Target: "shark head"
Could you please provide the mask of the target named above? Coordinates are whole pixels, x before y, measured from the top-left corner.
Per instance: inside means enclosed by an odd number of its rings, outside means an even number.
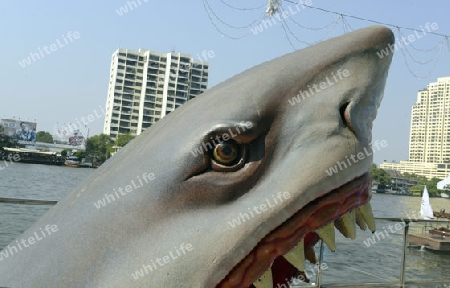
[[[392,54],[380,58],[376,52],[395,42],[390,29],[377,26],[359,30],[286,55],[250,69],[218,85],[171,113],[130,143],[51,209],[21,236],[11,243],[9,248],[24,239],[45,234],[45,238],[0,261],[0,285],[16,287],[57,287],[63,282],[68,287],[214,287],[271,287],[301,274],[306,259],[315,262],[311,247],[321,238],[334,251],[334,226],[347,237],[354,238],[356,227],[375,229],[370,206],[371,130],[382,96]],[[56,232],[44,234],[48,227],[57,227]]]

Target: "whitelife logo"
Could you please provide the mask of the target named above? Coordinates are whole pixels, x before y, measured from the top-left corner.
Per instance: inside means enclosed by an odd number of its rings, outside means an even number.
[[[383,239],[383,240],[388,237],[390,237],[390,234],[394,234],[398,231],[402,230],[404,228],[410,224],[406,224],[405,218],[402,217],[400,223],[396,223],[393,225],[388,224],[388,230],[384,225],[382,231],[378,231],[374,232],[373,236],[368,238],[365,240],[363,240],[363,243],[368,247],[375,244]],[[419,218],[415,211],[410,214],[409,213],[407,214],[409,221],[408,223],[414,220],[417,221]]]
[[[257,35],[258,33],[262,33],[264,30],[276,25],[277,25],[277,22],[282,22],[283,20],[288,18],[300,12],[301,12],[301,10],[307,8],[304,6],[312,6],[312,1],[310,0],[300,0],[295,6],[295,10],[292,6],[288,6],[287,9],[289,11],[284,11],[281,13],[275,13],[271,19],[267,20],[262,20],[259,25],[255,26],[251,28],[250,29],[253,34],[253,35]]]
[[[56,44],[50,44],[49,46],[45,46],[41,49],[42,48],[38,47],[38,52],[31,52],[29,57],[25,58],[18,62],[21,67],[24,68],[30,65],[40,59],[45,57],[46,55],[50,55],[51,53],[56,51],[61,48],[73,42],[81,37],[79,32],[75,31],[76,32],[69,31],[66,36],[62,34],[62,41],[59,40],[61,39],[56,39]]]
[[[219,135],[216,135],[216,137],[210,137],[211,141],[202,143],[202,146],[191,151],[192,155],[195,157],[199,156],[197,155],[202,155],[210,150],[213,150],[216,145],[224,143],[220,140],[227,141],[233,138],[246,131],[246,128],[249,129],[253,127],[253,123],[248,121],[246,122],[241,122],[239,127],[234,127],[235,131],[238,134],[234,134],[230,127],[228,130],[229,133],[223,133]],[[218,143],[214,142],[215,139]]]
[[[147,184],[151,181],[155,179],[155,174],[153,173],[144,173],[141,180],[140,175],[136,177],[139,182],[140,186],[136,184],[134,179],[130,181],[130,185],[126,185],[123,189],[123,187],[119,187],[116,192],[116,189],[113,189],[114,193],[116,197],[115,198],[113,194],[106,194],[105,192],[105,195],[102,199],[97,201],[93,203],[96,208],[99,209],[106,206],[108,203],[112,203],[113,202],[117,199],[126,195],[134,190],[138,189],[144,186],[143,181]],[[120,194],[121,196],[119,196],[119,192]]]
[[[418,33],[417,29],[416,31],[415,29],[414,34],[410,34],[406,37],[402,37],[398,38],[397,43],[393,44],[388,44],[388,46],[382,50],[378,52],[376,52],[379,58],[381,59],[389,55],[399,48],[401,49],[409,45],[413,42],[427,35],[426,29],[429,33],[439,28],[438,24],[435,22],[431,23],[427,22],[424,29],[424,27],[420,26],[422,33]]]
[[[349,70],[345,69],[340,69],[336,71],[336,73],[332,72],[328,77],[327,75],[325,81],[319,83],[315,83],[307,86],[308,88],[307,90],[301,91],[294,97],[288,100],[291,106],[293,106],[299,103],[303,100],[312,96],[316,93],[318,93],[334,85],[345,78],[351,75],[350,74]]]
[[[16,241],[16,245],[11,245],[11,244],[6,247],[1,251],[0,252],[0,261],[2,261],[7,258],[12,256],[22,250],[40,241],[53,233],[57,232],[59,230],[58,229],[57,225],[46,225],[44,229],[40,228],[38,229],[41,231],[35,231],[33,235],[35,236],[33,237],[28,237],[28,239],[21,239],[21,241],[17,240]],[[23,249],[22,247],[23,244]]]
[[[127,13],[132,11],[137,8],[143,5],[143,3],[146,3],[150,0],[137,0],[135,1],[127,1],[127,5],[125,5],[115,10],[118,15],[121,16],[122,16]]]
[[[158,267],[162,267],[167,264],[176,259],[184,255],[188,252],[193,250],[193,246],[189,243],[187,244],[182,243],[178,249],[178,247],[174,247],[175,251],[169,251],[168,255],[166,255],[161,258],[157,258],[150,261],[152,262],[148,265],[143,264],[141,270],[137,270],[133,273],[130,275],[136,280],[158,269]]]
[[[248,208],[248,212],[241,213],[240,212],[239,217],[234,218],[231,222],[229,220],[228,223],[232,228],[234,228],[264,212],[271,208],[272,208],[286,200],[290,198],[290,193],[288,192],[278,192],[277,196],[276,198],[273,194],[272,197],[272,201],[269,199],[265,199],[264,203],[257,206],[256,205],[251,208]]]
[[[372,144],[370,144],[370,148],[368,149],[371,151],[368,151],[367,147],[363,147],[364,153],[362,151],[356,154],[351,154],[350,157],[346,156],[344,161],[337,161],[335,165],[324,171],[326,172],[328,176],[333,176],[331,175],[336,174],[340,171],[347,168],[373,154],[375,151],[372,146]],[[381,148],[386,148],[387,144],[386,140],[381,140],[383,141],[376,140],[374,144],[373,144],[377,149],[378,152]]]

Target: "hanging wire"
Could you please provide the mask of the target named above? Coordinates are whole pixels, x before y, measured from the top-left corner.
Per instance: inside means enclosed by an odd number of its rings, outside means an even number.
[[[431,52],[438,49],[439,48],[439,44],[432,48],[428,49],[421,49],[416,47],[411,43],[413,42],[409,42],[407,45],[412,47],[415,50],[421,52]],[[407,38],[401,31],[400,29],[397,29],[398,34],[403,38]],[[445,37],[442,38],[445,39]]]
[[[342,21],[342,27],[345,35],[347,32],[348,34],[347,29],[344,19],[343,15],[341,13],[340,17],[341,23]]]
[[[324,30],[329,27],[336,24],[340,17],[341,16],[337,16],[337,19],[336,17],[334,21],[329,24],[326,25],[326,26],[315,28],[311,27],[307,27],[303,25],[296,21],[291,17],[288,18],[289,20],[298,26],[304,29],[312,31],[320,31]]]
[[[444,44],[450,52],[450,46],[449,35],[439,33],[427,30],[426,34],[421,26],[422,30],[401,26],[379,21],[333,11],[318,7],[302,5],[302,7],[336,15],[335,21],[322,27],[308,27],[295,20],[291,17],[287,17],[294,24],[303,29],[311,31],[321,31],[330,28],[328,34],[324,39],[329,38],[329,34],[334,33],[339,21],[342,21],[342,28],[345,33],[354,30],[347,19],[353,19],[391,27],[395,29],[396,33],[399,37],[398,39],[406,38],[403,32],[406,30],[414,32],[418,36],[418,32],[424,36],[429,34],[442,37],[441,41],[434,47],[427,49],[418,48],[410,42],[402,45],[396,44],[396,48],[400,50],[408,70],[415,78],[422,79],[428,77],[436,66],[440,58]],[[239,11],[254,11],[266,8],[257,19],[246,25],[241,26],[231,25],[216,14],[208,0],[202,0],[204,8],[207,13],[209,19],[217,31],[223,36],[235,40],[253,35],[249,32],[239,36],[232,36],[227,34],[220,28],[218,24],[226,26],[227,28],[241,30],[250,28],[259,22],[261,22],[267,17],[273,17],[276,13],[286,12],[282,4],[283,0],[268,0],[267,4],[256,7],[247,8],[234,6],[222,0],[219,2],[227,7]],[[281,24],[285,37],[294,50],[296,50],[293,40],[304,45],[310,46],[323,40],[319,40],[313,43],[309,43],[302,40],[294,34],[284,17],[277,17]],[[424,77],[420,77],[412,71],[409,61],[413,62],[420,65],[426,65],[432,63],[433,68]],[[437,58],[424,61],[420,61],[411,53],[411,49],[418,52],[431,52],[436,51]],[[298,3],[291,0],[284,0],[286,2],[298,5]]]
[[[247,29],[252,26],[257,22],[261,20],[264,15],[259,19],[254,20],[254,21],[247,25],[241,26],[237,26],[231,25],[221,19],[213,10],[208,0],[204,0],[204,2],[207,6],[208,7],[208,11],[220,22],[230,28],[235,29]]]
[[[345,14],[329,10],[323,8],[306,5],[301,6],[303,7],[337,15],[341,17],[341,18],[345,17],[373,23],[388,26],[395,28],[399,28],[415,32],[421,32],[423,31],[413,28],[400,26],[389,23],[364,18],[352,15]],[[267,6],[269,10],[277,10],[281,5],[281,0],[270,0]],[[267,5],[264,5],[253,8],[240,8],[232,6],[222,0],[221,0],[221,4],[222,3],[234,9],[239,10],[256,10]],[[435,32],[431,32],[426,33],[438,36],[446,37],[448,43],[448,38],[450,35],[442,34]],[[209,13],[213,13],[212,8],[210,12],[206,9],[205,0],[202,0],[206,11],[208,12],[208,17],[212,20],[211,14],[210,16]],[[289,3],[299,4],[291,0],[283,0]],[[302,24],[296,23],[300,26],[306,29],[309,29],[301,25]],[[347,26],[349,26],[348,21],[345,20]],[[234,26],[227,24],[223,23],[232,27]],[[449,48],[450,50],[450,44],[448,44]],[[310,28],[309,28],[311,30],[315,30]],[[257,21],[252,22],[256,23]]]
[[[404,49],[404,52],[406,52],[413,62],[417,63],[418,64],[425,65],[433,61],[433,59],[432,59],[425,61],[420,61],[415,59],[417,58],[414,58],[408,49],[409,48],[407,47],[412,45],[409,43],[405,44],[403,44],[401,48],[400,46],[400,49]],[[442,40],[440,42],[433,50],[438,49],[436,50],[441,51],[444,43],[444,38],[442,38]],[[398,28],[397,32],[401,33],[399,29]],[[394,44],[397,45],[399,44]]]
[[[284,16],[282,19],[283,23],[284,21],[285,26],[282,26],[283,30],[285,31],[285,35],[288,39],[290,42],[291,46],[296,46],[291,43],[288,33],[289,34],[291,34],[298,42],[306,45],[307,46],[313,45],[322,41],[325,39],[329,38],[329,34],[331,34],[330,32],[334,32],[334,29],[331,29],[331,31],[322,39],[315,41],[317,42],[310,43],[300,40],[292,31],[289,27],[288,23],[284,20]],[[334,28],[337,24],[340,19],[339,15],[333,22],[327,25],[322,28],[319,30],[323,30],[329,27],[330,27]],[[302,27],[301,23],[296,22],[290,17],[286,18],[289,19],[294,22],[299,26]],[[282,12],[288,12],[284,9],[285,8],[281,6],[280,8]],[[316,29],[316,31],[318,30],[320,29]]]
[[[431,68],[426,75],[421,77],[417,75],[417,74],[413,72],[407,60],[404,49],[400,49],[401,52],[404,58],[404,61],[407,68],[412,75],[416,78],[420,80],[422,80],[428,77],[434,69],[436,66],[440,58],[442,50],[443,44],[439,47],[439,49],[437,53],[438,54],[436,59],[435,60],[435,61]]]
[[[331,27],[331,28],[326,34],[323,38],[316,41],[308,44],[308,46],[316,44],[323,41],[324,40],[329,38],[335,31],[335,29],[338,25],[339,20],[341,20],[341,16],[339,14],[333,21],[333,22],[327,25],[320,29],[320,30],[324,30],[329,27]],[[297,24],[301,27],[302,25],[299,23],[293,20],[292,17],[287,18],[289,19]],[[302,44],[307,44],[307,42],[299,40],[299,42],[304,43]],[[286,11],[282,6],[281,9],[284,13]],[[286,27],[288,27],[287,23],[286,22]],[[319,30],[318,28],[316,31]],[[289,31],[291,31],[290,28]]]
[[[220,0],[220,2],[226,6],[227,6],[233,9],[241,11],[247,11],[258,10],[264,7],[266,7],[266,4],[261,5],[261,6],[250,8],[242,8],[233,6],[227,3],[223,0]]]
[[[354,30],[345,18],[344,15],[341,14],[341,18],[343,23],[345,27],[348,27],[350,31],[353,31]]]
[[[388,26],[395,28],[399,28],[415,32],[414,31],[420,32],[422,31],[414,28],[406,27],[404,27],[392,24],[364,18],[352,15],[345,14],[338,12],[332,11],[325,9],[317,7],[305,5],[303,6],[306,8],[318,10],[325,12],[344,16],[348,18],[351,18],[359,20],[373,23]],[[434,32],[428,32],[428,34],[432,34],[437,36],[450,37],[450,35],[447,35]],[[296,4],[298,3],[293,2],[290,0],[283,0],[290,3]]]
[[[223,36],[233,40],[238,40],[251,35],[251,33],[250,32],[246,34],[236,37],[231,36],[226,33],[219,28],[215,22],[212,17],[212,13],[208,10],[208,6],[206,2],[206,0],[202,0],[203,5],[209,19],[214,28]]]
[[[291,30],[287,24],[285,27],[289,33],[290,34],[300,43],[304,44],[308,46],[312,45],[311,44],[311,43],[306,42],[299,39]],[[282,24],[286,24],[285,20],[283,18],[282,23]]]
[[[282,24],[282,28],[284,32],[285,36],[285,38],[286,38],[293,49],[296,50],[296,49],[295,45],[294,45],[289,37],[286,29],[283,22],[280,24]]]
[[[426,65],[436,59],[431,59],[423,61],[418,60],[413,56],[412,55],[410,51],[408,50],[407,46],[403,46],[403,48],[400,48],[401,50],[405,52],[414,63],[421,65]]]

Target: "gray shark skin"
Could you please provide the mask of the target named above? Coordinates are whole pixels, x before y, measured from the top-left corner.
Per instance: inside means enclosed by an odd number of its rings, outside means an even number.
[[[333,193],[334,189],[367,175],[372,163],[372,156],[368,156],[329,176],[325,171],[340,161],[344,161],[370,145],[372,124],[382,97],[392,55],[380,59],[376,52],[395,42],[391,30],[379,25],[356,31],[283,56],[252,68],[218,85],[171,113],[127,145],[28,229],[17,240],[32,238],[48,225],[57,225],[57,231],[0,261],[0,287],[217,287],[229,274],[268,234],[294,215],[300,215],[312,201],[320,206],[322,198]],[[205,143],[227,132],[238,148],[237,160],[232,165],[218,163]],[[133,180],[137,187],[97,210],[94,204],[108,194],[113,194],[120,188],[131,184]],[[370,194],[363,199],[357,199],[344,211],[327,213],[332,219],[314,219],[320,227],[369,200]],[[254,214],[234,228],[229,224],[242,213],[250,214],[252,207],[271,202],[270,208]],[[241,280],[235,287],[249,287],[269,266],[256,269],[257,278]],[[297,104],[291,106],[289,99],[312,88],[314,92]],[[148,265],[146,273],[136,279],[131,275],[144,266]],[[154,173],[154,179],[144,181],[144,174]],[[346,77],[336,76],[345,70],[349,71]],[[192,152],[201,148],[203,152],[196,156]],[[281,198],[279,192],[286,193],[289,197]]]

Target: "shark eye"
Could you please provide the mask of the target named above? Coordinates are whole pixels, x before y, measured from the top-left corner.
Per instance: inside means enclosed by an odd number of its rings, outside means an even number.
[[[233,163],[236,159],[238,155],[238,147],[235,141],[229,141],[227,142],[221,143],[215,146],[213,150],[213,159],[220,164],[227,165],[229,165]]]
[[[238,143],[231,139],[230,140],[219,143],[215,145],[211,152],[210,158],[211,160],[211,166],[212,170],[223,172],[229,172],[236,171],[244,166],[246,160],[247,150],[247,145]]]

